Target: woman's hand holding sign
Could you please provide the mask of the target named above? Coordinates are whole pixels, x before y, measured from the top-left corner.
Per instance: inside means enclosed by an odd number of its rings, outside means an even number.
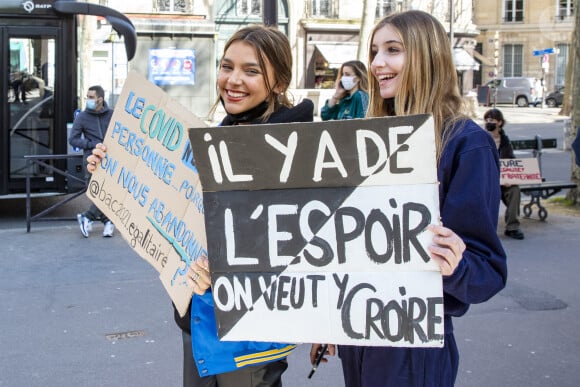
[[[92,155],[90,155],[87,159],[88,165],[87,163],[87,168],[88,172],[92,174],[93,173],[95,172],[102,159],[106,157],[106,148],[103,143],[98,143],[92,151]]]
[[[211,285],[211,281],[210,277],[208,261],[207,257],[202,256],[195,261],[191,263],[187,275],[188,278],[187,281],[188,286],[192,287],[194,293],[202,296]]]
[[[429,247],[431,258],[439,264],[442,276],[448,276],[452,275],[463,257],[463,253],[466,249],[466,246],[462,239],[453,231],[445,227],[438,225],[431,225],[427,228],[435,234],[433,238],[434,244]]]

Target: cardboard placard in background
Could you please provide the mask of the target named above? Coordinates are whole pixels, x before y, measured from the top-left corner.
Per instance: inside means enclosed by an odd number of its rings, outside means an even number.
[[[187,285],[185,275],[190,263],[206,252],[206,244],[201,187],[187,132],[188,128],[205,126],[203,122],[160,89],[135,72],[131,72],[124,85],[104,140],[107,151],[107,156],[92,177],[86,194],[115,225],[117,230],[137,253],[158,271],[162,282],[181,315],[186,313],[193,291]]]
[[[539,168],[538,160],[535,158],[524,158],[520,159],[500,159],[500,185],[507,185],[538,184],[542,182],[541,174]]]
[[[439,268],[426,251],[433,235],[425,227],[439,220],[438,185],[436,171],[433,120],[429,115],[318,122],[190,129],[190,137],[202,185],[213,294],[220,338],[227,341],[248,340],[288,342],[324,342],[338,344],[420,347],[439,347],[443,345],[443,291]]]

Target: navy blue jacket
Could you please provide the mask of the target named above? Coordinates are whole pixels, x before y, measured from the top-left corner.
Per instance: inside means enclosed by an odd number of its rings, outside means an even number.
[[[444,302],[444,315],[456,317],[465,314],[470,304],[484,302],[504,288],[507,278],[507,268],[506,255],[497,233],[497,228],[500,197],[498,152],[491,136],[471,120],[463,121],[464,127],[457,132],[444,149],[438,167],[438,178],[440,182],[440,211],[443,225],[452,230],[465,242],[467,248],[459,265],[451,276],[443,278]],[[451,327],[446,327],[446,331],[450,332]]]
[[[470,119],[458,123],[460,127],[443,150],[438,168],[440,211],[443,225],[454,231],[466,243],[466,249],[458,266],[451,276],[443,277],[445,336],[443,348],[418,348],[339,346],[346,386],[417,387],[453,386],[458,370],[459,356],[453,331],[452,318],[464,315],[471,304],[484,302],[504,288],[507,277],[506,255],[497,233],[500,194],[498,153],[492,137]]]

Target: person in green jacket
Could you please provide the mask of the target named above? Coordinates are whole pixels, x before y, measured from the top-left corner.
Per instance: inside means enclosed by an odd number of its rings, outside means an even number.
[[[329,120],[361,118],[365,116],[368,104],[368,82],[366,66],[359,60],[354,60],[343,63],[338,73],[335,93],[330,99],[326,101],[321,111],[321,117],[324,121]]]

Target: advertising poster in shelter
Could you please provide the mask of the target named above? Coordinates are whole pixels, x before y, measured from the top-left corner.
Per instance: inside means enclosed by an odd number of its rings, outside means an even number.
[[[431,260],[427,250],[434,236],[425,227],[439,221],[439,210],[433,120],[430,115],[286,124],[274,124],[190,129],[190,138],[203,189],[204,213],[214,301],[220,339],[228,341],[241,340],[332,343],[375,346],[442,347],[444,334],[442,278],[437,264]]]
[[[158,271],[162,282],[181,315],[186,313],[193,291],[186,284],[186,273],[190,263],[202,255],[206,255],[206,243],[201,189],[198,174],[193,162],[193,156],[188,136],[188,128],[205,126],[203,122],[163,91],[135,72],[130,72],[116,106],[104,140],[108,154],[90,180],[87,195],[115,225],[117,229],[135,251]]]

